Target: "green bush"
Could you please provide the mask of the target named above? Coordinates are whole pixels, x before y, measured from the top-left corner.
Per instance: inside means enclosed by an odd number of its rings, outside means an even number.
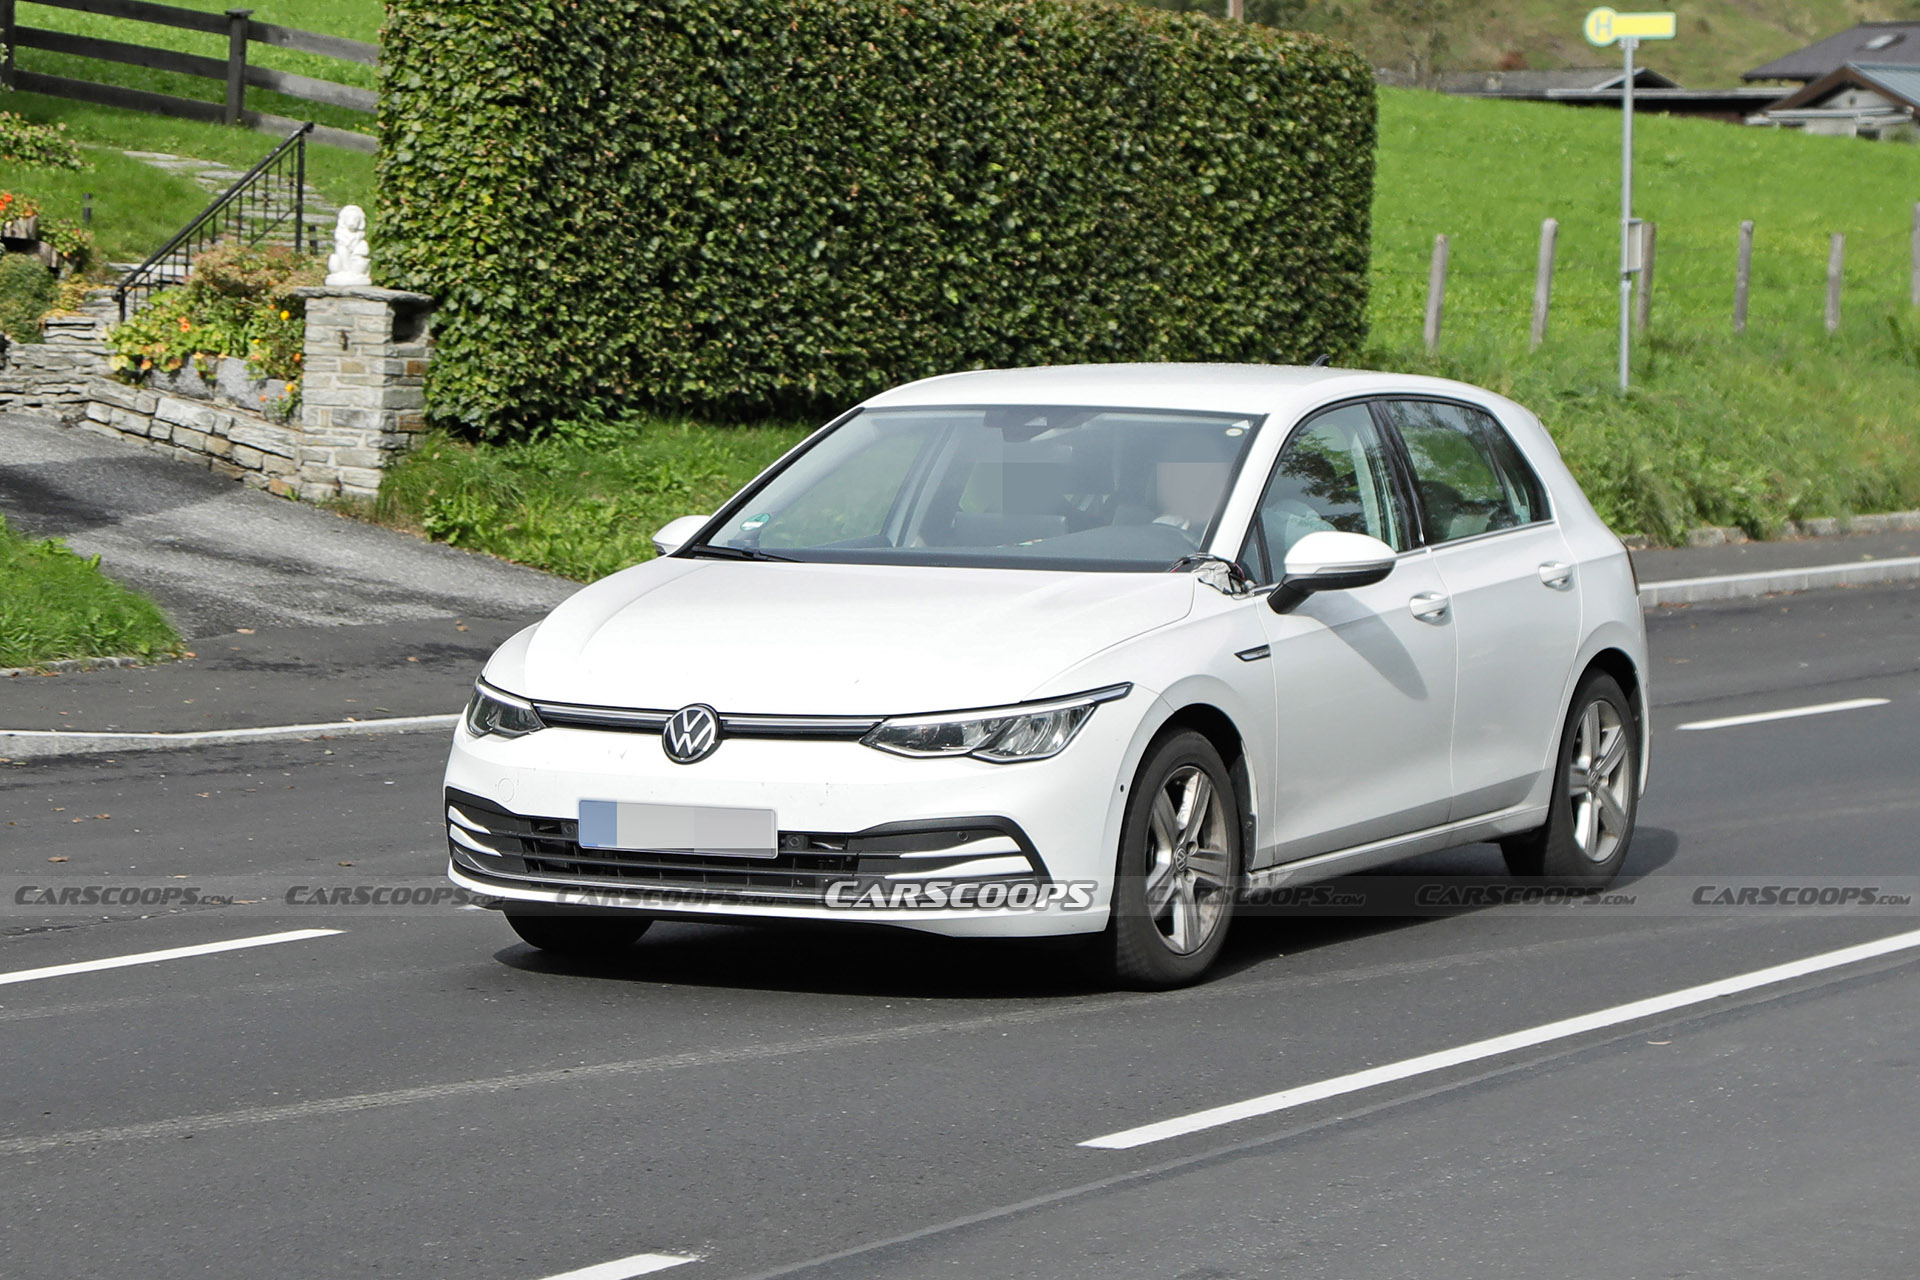
[[[1353,355],[1363,341],[1375,114],[1372,74],[1348,48],[1319,39],[1092,0],[616,0],[589,6],[567,0],[395,0],[384,39],[379,221],[384,282],[440,299],[428,403],[435,420],[485,436],[518,434],[606,402],[726,416],[816,414],[907,378],[971,367],[1132,359],[1278,361]]]
[[[134,383],[155,367],[173,373],[191,362],[204,377],[213,378],[220,356],[243,357],[260,376],[298,382],[304,334],[304,301],[291,293],[296,286],[316,283],[322,278],[315,260],[280,247],[219,246],[195,257],[187,284],[157,293],[150,304],[108,333],[112,367]]]
[[[30,253],[8,253],[0,257],[0,330],[15,342],[36,343],[41,340],[39,321],[54,305],[58,284],[39,257]]]
[[[50,168],[78,171],[88,167],[73,140],[67,136],[65,124],[43,124],[30,121],[13,112],[0,112],[0,161]]]

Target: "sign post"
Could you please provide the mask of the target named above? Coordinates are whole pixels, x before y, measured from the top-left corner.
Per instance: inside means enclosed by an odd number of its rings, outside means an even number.
[[[1673,12],[1619,13],[1603,6],[1590,12],[1583,25],[1587,41],[1598,47],[1618,44],[1623,51],[1622,118],[1622,189],[1619,342],[1619,385],[1622,392],[1629,388],[1633,275],[1640,269],[1638,228],[1633,213],[1633,129],[1635,54],[1641,39],[1673,39],[1677,32],[1677,19]]]

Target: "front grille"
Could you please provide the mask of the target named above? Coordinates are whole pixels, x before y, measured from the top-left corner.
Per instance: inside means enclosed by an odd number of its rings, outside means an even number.
[[[673,851],[630,851],[580,847],[577,819],[519,816],[461,791],[447,791],[448,848],[457,865],[483,877],[557,888],[595,887],[669,893],[680,891],[722,901],[821,902],[832,884],[854,878],[926,878],[950,869],[971,879],[976,876],[966,868],[997,867],[996,881],[1045,880],[1045,869],[1021,829],[1002,819],[957,819],[950,823],[893,825],[856,833],[780,832],[776,857],[756,858]]]

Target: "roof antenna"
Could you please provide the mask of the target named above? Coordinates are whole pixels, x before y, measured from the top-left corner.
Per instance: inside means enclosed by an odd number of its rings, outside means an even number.
[[[1324,352],[1314,358],[1310,366],[1315,368],[1324,367],[1329,367],[1331,363],[1331,358],[1330,354]]]

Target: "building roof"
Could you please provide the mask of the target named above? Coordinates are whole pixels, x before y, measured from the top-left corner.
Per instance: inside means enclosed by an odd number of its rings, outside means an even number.
[[[1815,106],[1843,88],[1858,87],[1869,89],[1913,110],[1920,111],[1920,64],[1912,65],[1868,63],[1850,63],[1815,81],[1778,103],[1773,110],[1788,111]]]
[[[1795,80],[1810,84],[1849,64],[1862,62],[1891,65],[1920,65],[1920,21],[1864,23],[1744,73],[1744,80]]]
[[[1588,92],[1620,90],[1625,75],[1621,67],[1547,69],[1543,70],[1491,70],[1451,73],[1441,78],[1439,87],[1445,92],[1458,95],[1477,96],[1542,98],[1557,91]],[[1635,67],[1635,89],[1678,88],[1677,82],[1647,67]]]

